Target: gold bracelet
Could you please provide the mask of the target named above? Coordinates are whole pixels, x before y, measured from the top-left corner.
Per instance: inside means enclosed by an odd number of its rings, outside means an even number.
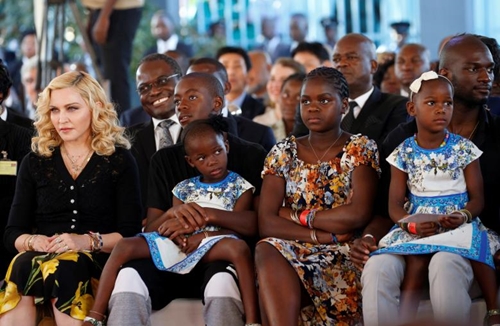
[[[300,225],[301,224],[299,219],[298,216],[297,210],[291,210],[290,215],[291,220]]]
[[[32,235],[29,240],[28,243],[28,247],[29,251],[34,251],[34,242],[36,238],[39,235],[35,234],[37,235]]]
[[[311,229],[310,232],[310,236],[313,242],[313,243],[318,244],[320,244],[317,238],[316,230],[315,229]]]
[[[93,241],[91,236],[89,235],[91,234],[84,234],[85,237],[86,235],[89,239],[89,247],[88,251],[91,252],[93,251]]]
[[[24,251],[28,251],[28,249],[29,249],[27,244],[28,240],[33,235],[27,235],[24,240],[23,243],[23,247]]]
[[[473,222],[472,221],[472,215],[470,211],[466,209],[461,209],[460,212],[464,212],[462,213],[466,214],[467,219],[467,223]]]

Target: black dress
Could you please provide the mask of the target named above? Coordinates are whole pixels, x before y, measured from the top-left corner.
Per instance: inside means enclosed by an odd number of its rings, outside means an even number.
[[[139,232],[141,227],[141,206],[137,166],[129,151],[119,147],[111,156],[93,155],[79,176],[74,181],[66,168],[58,147],[50,158],[31,153],[24,158],[20,168],[15,195],[4,238],[6,247],[15,251],[14,241],[22,234],[30,233],[50,236],[60,233],[69,233],[84,234],[91,231],[103,234],[117,232],[124,237],[132,236]],[[95,292],[102,268],[109,255],[104,253],[96,253],[69,251],[61,254],[34,252],[30,251],[18,254],[11,263],[7,272],[4,287],[0,293],[0,314],[13,309],[22,295],[35,297],[35,303],[40,304],[57,297],[56,308],[76,319],[83,320],[93,305]]]

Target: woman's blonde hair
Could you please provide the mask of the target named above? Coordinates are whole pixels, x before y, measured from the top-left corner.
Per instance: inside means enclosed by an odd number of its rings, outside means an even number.
[[[116,110],[113,105],[108,99],[103,89],[94,78],[84,72],[76,71],[72,71],[63,74],[53,79],[40,95],[37,104],[36,117],[34,125],[37,132],[35,137],[33,137],[31,146],[33,151],[43,156],[50,157],[55,147],[60,146],[63,142],[52,123],[51,118],[50,100],[52,91],[72,87],[78,92],[91,111],[91,148],[99,155],[109,156],[115,152],[115,146],[123,147],[130,150],[131,145],[129,140],[124,134],[125,128],[120,126]]]

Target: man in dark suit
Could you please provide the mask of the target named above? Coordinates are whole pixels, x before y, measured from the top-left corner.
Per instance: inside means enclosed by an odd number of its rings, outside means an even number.
[[[342,129],[352,134],[361,133],[381,144],[389,132],[401,123],[408,119],[406,108],[407,98],[398,95],[383,93],[377,88],[373,86],[373,75],[377,69],[377,63],[374,43],[364,35],[351,33],[340,39],[335,46],[333,54],[333,66],[344,74],[348,84],[350,108],[342,121]],[[294,134],[304,134],[304,127],[300,127],[301,118],[294,129]]]
[[[153,154],[165,144],[160,143],[162,137],[166,131],[161,123],[165,121],[171,122],[167,128],[170,136],[171,144],[175,144],[178,141],[181,127],[175,114],[175,107],[173,99],[174,90],[178,80],[182,77],[182,73],[181,69],[175,60],[162,54],[151,54],[142,59],[138,67],[136,74],[136,83],[142,108],[149,116],[149,121],[133,126],[128,129],[133,138],[132,153],[138,163],[144,212],[145,213],[147,195],[149,170],[150,161]]]
[[[226,105],[221,111],[222,113],[228,120],[236,122],[237,130],[237,136],[247,141],[259,144],[268,152],[276,142],[274,135],[271,128],[252,121],[242,116],[236,115],[232,115],[227,108]],[[221,63],[214,59],[208,58],[201,58],[193,62],[188,69],[188,74],[192,72],[202,72],[214,75],[221,83],[223,85],[225,96],[230,92],[231,87],[225,67]]]
[[[176,298],[198,298],[204,300],[203,317],[206,325],[244,325],[242,304],[234,271],[227,262],[217,261],[208,263],[200,262],[191,272],[182,275],[160,270],[155,266],[152,258],[134,260],[125,264],[118,275],[110,301],[108,323],[115,325],[150,325],[151,310],[160,310]],[[148,224],[145,231],[149,232],[158,230],[160,224],[168,229],[173,230],[170,226],[177,225],[177,230],[181,236],[193,232],[193,225],[188,221],[199,221],[203,214],[207,224],[219,226],[244,237],[253,237],[257,234],[256,212],[252,210],[234,212],[214,209],[209,207],[195,209],[192,203],[172,206],[172,189],[179,181],[199,175],[197,170],[187,164],[182,143],[160,149],[152,158],[151,162],[148,203]],[[219,114],[223,104],[223,87],[214,76],[204,73],[193,73],[185,76],[178,82],[174,94],[178,119],[184,127],[193,121],[208,118],[214,114]],[[266,154],[260,145],[248,142],[228,132],[227,139],[230,148],[227,161],[229,169],[239,174],[255,186],[254,202],[257,206],[262,181],[260,175]],[[158,70],[166,72],[161,66]]]
[[[276,32],[277,17],[262,17],[261,24],[261,29],[263,41],[255,47],[255,50],[261,50],[266,52],[270,55],[272,62],[275,62],[278,58],[283,57],[290,57],[291,51],[290,44],[283,42],[280,35]]]
[[[0,118],[5,121],[25,128],[33,133],[34,131],[33,121],[30,119],[18,113],[14,110],[3,105],[3,101],[9,96],[13,83],[7,68],[1,61],[0,63]]]
[[[37,47],[36,31],[33,29],[27,29],[21,33],[20,44],[21,53],[21,57],[17,59],[13,60],[9,62],[7,57],[5,64],[7,65],[11,77],[13,82],[13,88],[16,93],[21,101],[20,105],[23,106],[25,105],[24,100],[25,102],[24,95],[25,97],[24,89],[22,84],[22,80],[21,71],[23,64],[27,62],[27,60],[35,56],[38,52]]]
[[[151,117],[147,112],[143,110],[142,106],[138,106],[138,107],[133,108],[121,113],[119,117],[121,125],[124,127],[129,127],[148,122],[149,121]]]
[[[21,127],[4,121],[0,118],[0,158],[4,157],[13,162],[17,162],[16,173],[23,158],[30,150],[32,132],[27,129]],[[0,172],[0,235],[3,239],[3,234],[6,226],[11,206],[15,191],[16,179],[16,175],[7,172],[3,169],[1,170],[5,172]],[[8,266],[14,255],[4,246],[2,241],[0,244],[0,255],[3,259],[0,259],[0,274],[5,275]]]
[[[239,47],[226,46],[221,48],[217,51],[216,58],[225,68],[231,88],[227,94],[226,92],[226,98],[228,105],[232,105],[241,108],[241,115],[249,119],[253,119],[256,116],[264,113],[265,109],[263,103],[259,102],[246,92],[248,81],[248,73],[252,66],[248,53],[243,49]]]
[[[193,57],[194,53],[193,46],[180,40],[178,35],[176,34],[174,25],[171,19],[163,10],[158,10],[153,16],[151,20],[151,32],[156,40],[156,44],[148,49],[145,53],[144,56],[154,53],[164,53],[172,50],[180,52],[188,58]]]

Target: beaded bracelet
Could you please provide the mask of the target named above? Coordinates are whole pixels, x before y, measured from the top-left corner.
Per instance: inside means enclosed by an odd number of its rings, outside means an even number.
[[[316,216],[316,211],[318,210],[313,209],[311,210],[309,210],[307,216],[306,214],[306,218],[307,226],[311,229],[313,229],[313,222]]]
[[[100,252],[103,246],[103,241],[102,236],[99,232],[95,232],[95,233],[90,231],[89,233],[93,240],[93,244],[92,249],[93,252]]]
[[[88,322],[92,325],[95,326],[103,326],[106,325],[102,322],[104,321],[99,321],[96,319],[92,317],[86,316],[83,321],[84,322]]]
[[[406,222],[399,222],[398,224],[401,229],[407,232],[409,232],[408,229],[408,223]]]

